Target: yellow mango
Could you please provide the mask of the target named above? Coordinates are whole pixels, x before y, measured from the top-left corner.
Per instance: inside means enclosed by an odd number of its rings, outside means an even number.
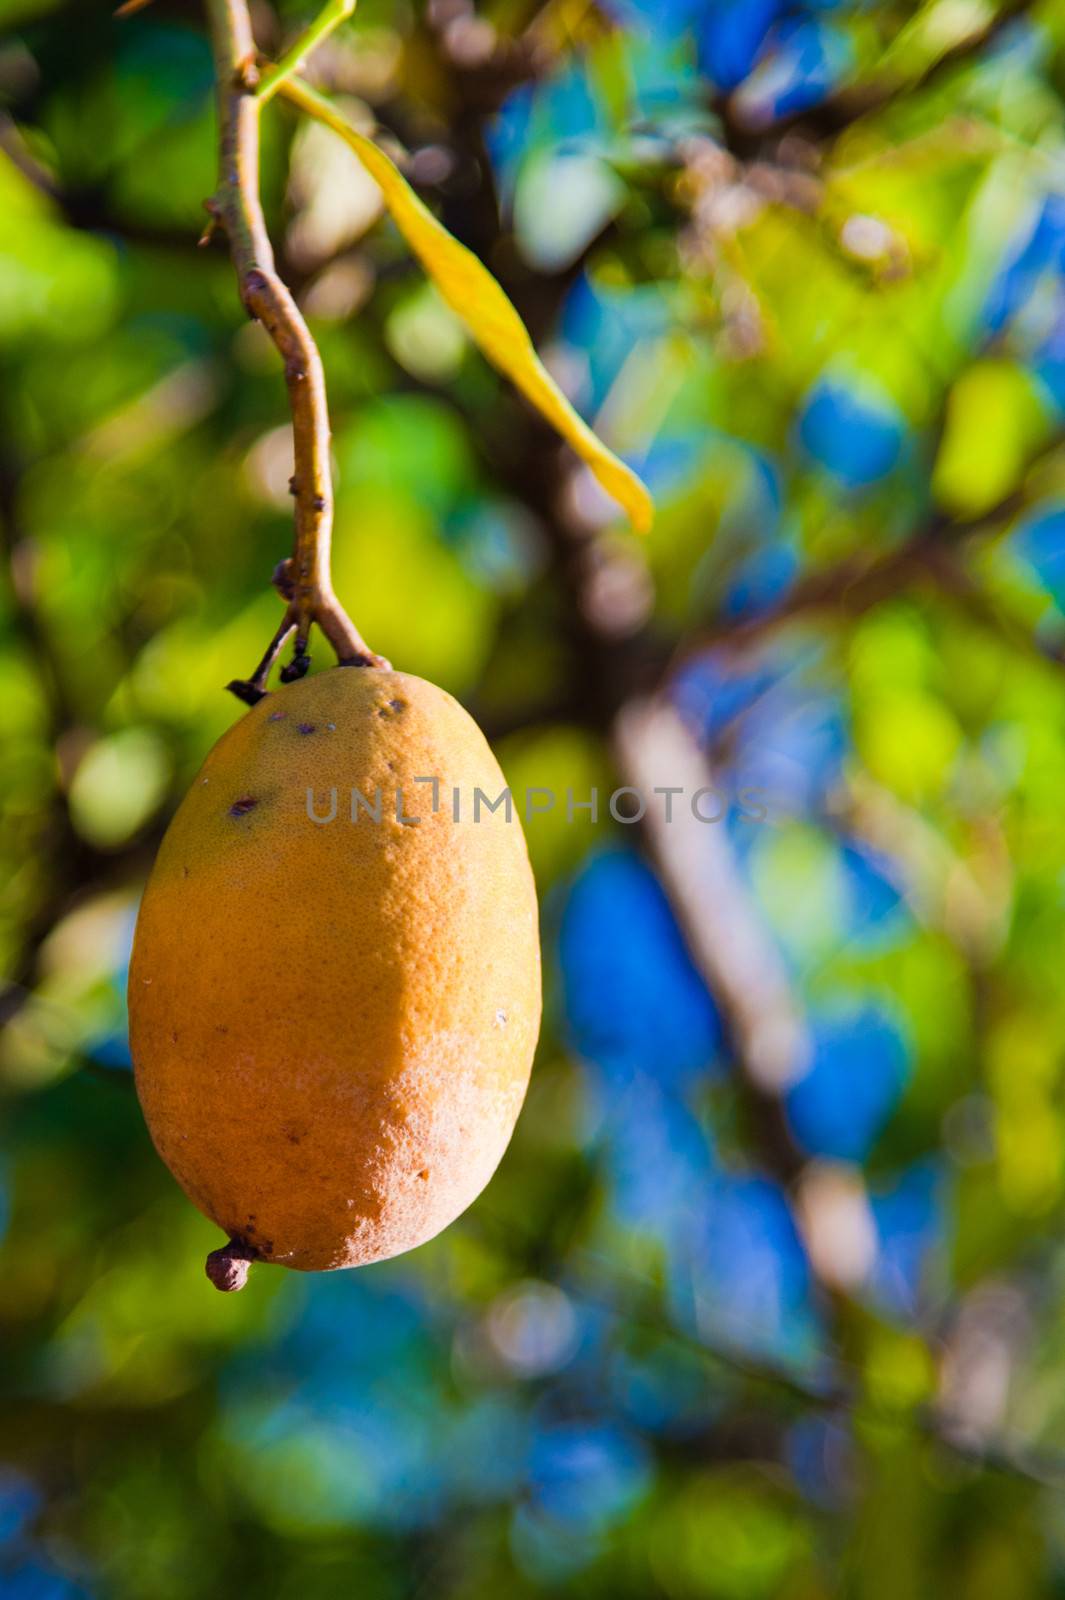
[[[251,1259],[308,1271],[350,1267],[395,1255],[428,1240],[461,1213],[488,1183],[509,1141],[526,1089],[541,1015],[540,965],[535,890],[518,814],[490,808],[506,783],[477,724],[448,694],[419,678],[391,670],[344,667],[304,679],[265,697],[217,742],[166,832],[138,917],[129,981],[131,1043],[139,1097],[157,1150],[193,1202],[231,1237],[231,1245],[209,1257],[208,1273],[220,1288],[241,1288]]]

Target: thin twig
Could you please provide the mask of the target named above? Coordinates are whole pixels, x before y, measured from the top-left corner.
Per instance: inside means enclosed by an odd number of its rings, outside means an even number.
[[[633,1272],[599,1271],[595,1256],[580,1250],[571,1259],[580,1276],[572,1286],[575,1298],[624,1324],[625,1328],[652,1335],[720,1369],[747,1385],[776,1392],[783,1405],[837,1417],[841,1423],[867,1423],[909,1431],[976,1469],[1058,1489],[1065,1480],[1065,1455],[1005,1430],[982,1438],[967,1435],[959,1420],[937,1401],[927,1400],[911,1405],[869,1392],[862,1366],[837,1355],[813,1369],[782,1363],[759,1351],[754,1340],[746,1346],[701,1327],[695,1334],[645,1308],[643,1295],[633,1306],[633,1291],[654,1291],[653,1282]],[[703,1431],[677,1441],[662,1442],[667,1454],[673,1445],[693,1456],[703,1456],[710,1439]],[[710,1427],[716,1431],[720,1421],[716,1416]]]
[[[294,630],[296,625],[289,607],[255,671],[247,680],[232,680],[227,686],[228,691],[249,705],[254,705],[266,695],[269,674],[276,659],[288,638]]]
[[[247,0],[207,0],[217,79],[220,134],[220,166],[217,192],[206,208],[226,231],[243,304],[252,318],[261,322],[283,357],[293,423],[295,469],[291,486],[295,501],[294,556],[284,564],[277,584],[289,606],[275,643],[277,649],[292,628],[296,634],[294,659],[281,675],[287,679],[303,675],[309,661],[307,647],[311,625],[317,622],[343,665],[381,666],[388,664],[370,650],[334,594],[329,570],[333,510],[328,409],[323,369],[318,349],[291,294],[277,274],[259,196],[259,126],[258,73]],[[257,687],[262,665],[247,683]]]

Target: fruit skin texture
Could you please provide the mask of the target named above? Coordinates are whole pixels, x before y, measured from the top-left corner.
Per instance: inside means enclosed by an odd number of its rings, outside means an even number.
[[[527,1086],[540,1020],[540,962],[535,891],[520,823],[481,805],[479,821],[471,821],[475,788],[494,800],[506,783],[480,729],[450,695],[419,678],[389,670],[339,667],[267,695],[218,741],[170,825],[145,892],[135,935],[129,982],[130,1030],[138,1094],[157,1150],[194,1203],[232,1237],[250,1244],[257,1258],[306,1271],[354,1266],[401,1253],[432,1237],[463,1211],[487,1184],[509,1141]],[[381,786],[381,821],[350,820],[352,787],[372,801]],[[309,788],[317,815],[327,817],[336,788],[336,819],[317,823],[307,814]],[[423,819],[416,825],[397,819],[396,786],[402,788],[405,816]],[[439,810],[432,812],[433,791],[424,778],[440,779]],[[453,821],[452,788],[461,791],[461,821]]]

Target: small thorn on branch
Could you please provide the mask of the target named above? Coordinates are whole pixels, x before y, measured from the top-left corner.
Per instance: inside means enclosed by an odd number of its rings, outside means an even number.
[[[202,248],[206,246],[221,226],[223,221],[221,207],[216,197],[212,195],[203,201],[203,208],[208,214],[208,220],[198,241],[198,247]]]
[[[244,1241],[234,1237],[224,1246],[209,1253],[206,1259],[205,1270],[207,1277],[220,1292],[237,1292],[245,1287],[248,1277],[251,1263],[258,1257],[256,1251]]]

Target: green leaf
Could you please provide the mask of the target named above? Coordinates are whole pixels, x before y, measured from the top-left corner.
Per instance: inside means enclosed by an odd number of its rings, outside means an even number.
[[[938,503],[954,516],[976,518],[999,503],[1016,487],[1032,454],[1047,435],[1047,414],[1030,376],[1008,360],[980,360],[962,373],[950,393],[943,437],[934,468],[932,487]]]

